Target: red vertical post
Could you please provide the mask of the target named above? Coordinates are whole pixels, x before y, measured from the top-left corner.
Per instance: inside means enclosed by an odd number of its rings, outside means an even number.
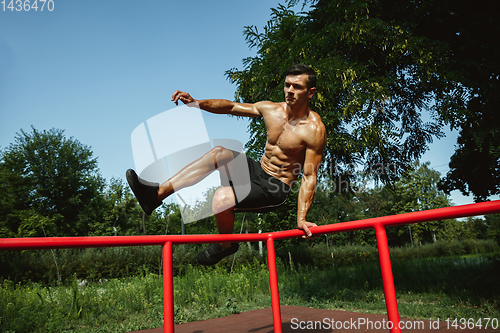
[[[392,327],[390,331],[393,333],[400,333],[401,331],[399,324],[400,322],[396,295],[393,276],[389,250],[386,231],[384,226],[379,225],[375,225],[376,236],[380,263],[384,289],[385,298],[389,321],[392,323]]]
[[[282,333],[281,313],[280,308],[279,291],[277,275],[276,260],[274,243],[274,239],[272,237],[268,237],[267,242],[267,250],[269,273],[270,283],[270,287],[272,303],[272,308],[274,328],[274,333]]]
[[[172,242],[171,241],[164,243],[163,250],[163,275],[164,309],[164,333],[174,333],[174,320],[173,281],[173,269],[172,246]]]

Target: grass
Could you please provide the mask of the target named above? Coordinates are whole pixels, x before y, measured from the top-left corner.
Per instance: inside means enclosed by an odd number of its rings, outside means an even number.
[[[33,283],[22,284],[5,281],[0,289],[0,332],[126,332],[163,326],[162,276],[146,271],[139,276],[105,280],[81,286],[75,276],[68,285],[55,287]],[[416,319],[475,318],[500,318],[500,287],[498,280],[500,265],[497,257],[464,257],[412,260],[393,260],[393,268],[400,315]],[[207,268],[186,264],[174,278],[175,322],[181,323],[219,317],[255,309],[269,307],[271,303],[267,266],[258,260],[235,265],[232,271],[223,265]],[[316,267],[284,264],[278,260],[280,296],[281,304],[384,314],[386,312],[379,265],[370,261],[349,267]]]

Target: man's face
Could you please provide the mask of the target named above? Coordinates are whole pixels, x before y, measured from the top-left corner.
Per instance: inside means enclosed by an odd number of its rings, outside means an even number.
[[[285,81],[284,88],[286,102],[290,107],[294,106],[303,105],[304,103],[308,103],[309,100],[313,95],[315,91],[315,88],[308,89],[307,86],[308,74],[301,74],[299,75],[290,75],[286,77]]]

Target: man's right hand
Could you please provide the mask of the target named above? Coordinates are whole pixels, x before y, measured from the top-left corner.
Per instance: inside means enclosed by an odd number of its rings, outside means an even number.
[[[189,93],[176,90],[172,96],[171,100],[177,105],[179,100],[186,104],[192,103],[196,101]]]

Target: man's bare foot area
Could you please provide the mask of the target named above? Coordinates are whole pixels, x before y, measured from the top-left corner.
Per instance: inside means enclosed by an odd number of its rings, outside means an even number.
[[[159,185],[159,187],[157,193],[158,193],[157,198],[158,200],[162,201],[174,193],[173,187],[172,187],[168,182],[166,186],[165,184]]]
[[[230,248],[232,243],[220,243],[222,249],[224,250]]]

